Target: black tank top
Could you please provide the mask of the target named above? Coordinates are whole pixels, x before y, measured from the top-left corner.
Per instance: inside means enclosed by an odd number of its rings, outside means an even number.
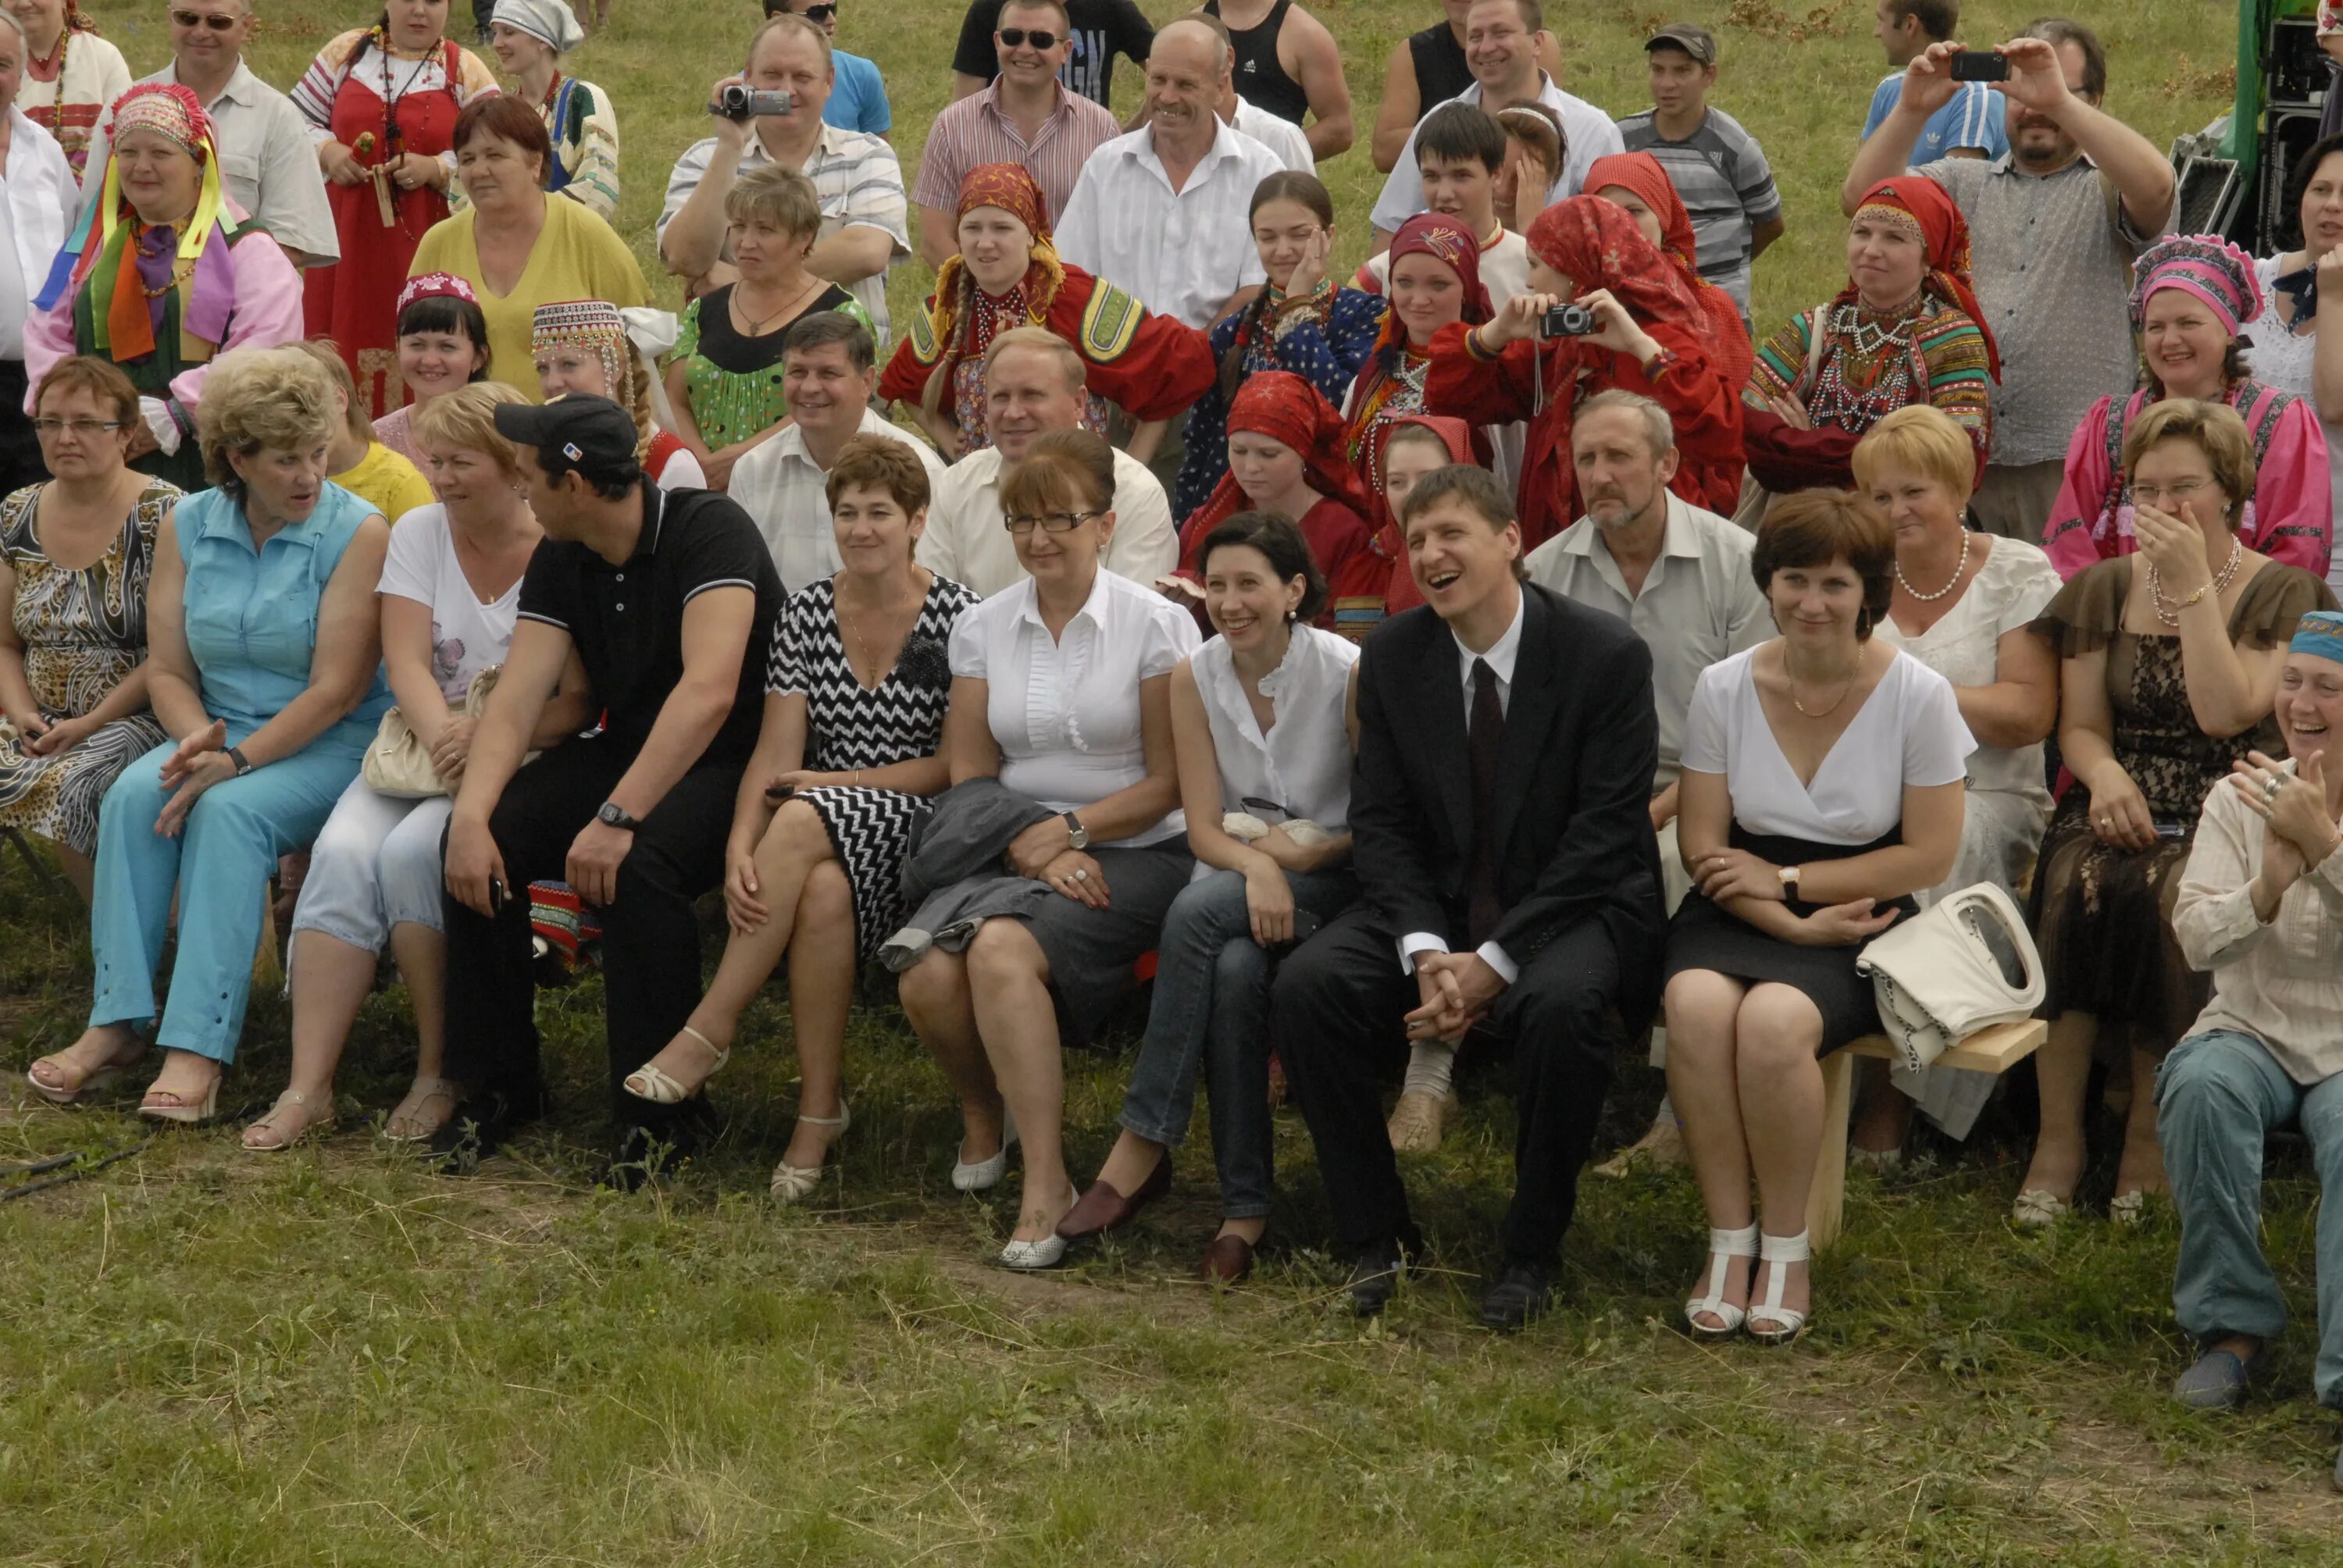
[[[1256,106],[1298,126],[1304,124],[1309,104],[1302,86],[1287,74],[1279,61],[1277,45],[1292,0],[1277,0],[1260,25],[1250,29],[1229,29],[1234,54],[1234,85],[1240,96]],[[1204,11],[1220,17],[1220,0],[1206,0]]]
[[[1451,27],[1444,21],[1410,36],[1408,43],[1418,87],[1420,114],[1428,112],[1436,106],[1463,94],[1474,82],[1463,47],[1456,40]]]

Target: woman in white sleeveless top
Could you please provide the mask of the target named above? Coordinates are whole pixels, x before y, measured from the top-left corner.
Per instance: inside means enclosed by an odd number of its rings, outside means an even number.
[[[1214,637],[1173,673],[1171,695],[1181,790],[1197,877],[1172,904],[1162,929],[1151,1016],[1120,1121],[1123,1131],[1094,1184],[1058,1229],[1071,1241],[1119,1227],[1170,1185],[1171,1151],[1185,1138],[1200,1068],[1209,1075],[1212,1136],[1222,1190],[1222,1225],[1203,1255],[1204,1277],[1232,1282],[1247,1274],[1270,1209],[1272,1159],[1268,1090],[1269,1002],[1275,957],[1344,909],[1356,896],[1347,822],[1353,753],[1356,645],[1310,624],[1325,604],[1326,581],[1296,525],[1272,514],[1251,511],[1228,519],[1206,538],[1199,556]]]

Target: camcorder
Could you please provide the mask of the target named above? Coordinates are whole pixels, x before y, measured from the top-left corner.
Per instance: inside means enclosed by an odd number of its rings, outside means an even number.
[[[787,91],[775,89],[753,89],[741,83],[723,85],[708,107],[709,114],[739,122],[745,122],[755,117],[785,115],[790,111],[794,103],[793,95]]]

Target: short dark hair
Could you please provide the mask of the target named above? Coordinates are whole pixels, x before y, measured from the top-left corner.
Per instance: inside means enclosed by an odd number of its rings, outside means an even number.
[[[1063,0],[1005,0],[1000,9],[1003,13],[1012,8],[1046,9],[1054,12],[1058,17],[1061,35],[1071,33],[1071,15]],[[999,24],[996,16],[996,31]]]
[[[416,299],[398,313],[395,326],[396,337],[421,334],[446,334],[464,337],[478,351],[488,348],[488,330],[484,312],[478,303],[449,295],[433,295]],[[477,383],[488,379],[486,360],[477,365],[468,380]]]
[[[1297,525],[1284,517],[1265,511],[1245,511],[1229,518],[1207,534],[1196,557],[1199,568],[1207,572],[1213,551],[1225,548],[1250,548],[1265,557],[1282,584],[1301,577],[1304,583],[1303,594],[1291,618],[1297,621],[1313,621],[1325,608],[1329,589],[1323,572]]]
[[[1415,155],[1419,166],[1427,156],[1449,162],[1480,161],[1493,175],[1503,169],[1506,150],[1505,134],[1493,117],[1476,105],[1451,101],[1435,108],[1420,123],[1416,130]]]
[[[1315,173],[1281,169],[1263,177],[1257,185],[1249,203],[1248,218],[1257,216],[1262,208],[1273,201],[1290,201],[1306,207],[1322,225],[1331,227],[1335,220],[1335,206],[1331,194]]]
[[[2328,157],[2343,152],[2343,131],[2315,141],[2297,160],[2289,180],[2287,198],[2288,214],[2298,220],[2300,207],[2309,184],[2316,176],[2318,168]]]
[[[1958,0],[1889,0],[1890,14],[1898,24],[1906,19],[1916,20],[1923,34],[1932,42],[1945,41],[1955,37],[1958,27],[1959,11]]]
[[[110,360],[92,356],[75,355],[57,361],[46,371],[35,390],[33,407],[36,412],[51,392],[87,391],[102,407],[109,407],[114,418],[127,429],[140,420],[138,390],[124,372]]]
[[[1527,31],[1534,33],[1544,30],[1543,6],[1540,0],[1513,0],[1522,23]]]
[[[1885,513],[1867,498],[1838,489],[1809,488],[1787,496],[1775,502],[1758,528],[1752,559],[1752,572],[1757,586],[1770,596],[1770,579],[1780,569],[1825,567],[1838,559],[1845,559],[1862,580],[1865,601],[1856,622],[1857,639],[1865,639],[1887,612],[1895,581],[1895,530]]]
[[[827,310],[809,313],[791,325],[783,335],[782,348],[785,360],[791,356],[828,345],[842,346],[857,370],[867,375],[875,367],[876,346],[870,330],[855,317],[841,311]]]
[[[554,155],[549,136],[538,115],[520,95],[495,93],[476,98],[458,114],[449,146],[457,154],[478,136],[488,135],[512,144],[538,159],[540,184],[552,174]]]
[[[2048,42],[2055,47],[2070,45],[2077,48],[2084,59],[2082,95],[2094,100],[2103,98],[2107,88],[2107,60],[2104,46],[2092,28],[2072,19],[2053,16],[2039,18],[2029,25],[2019,36]]]
[[[1419,479],[1403,500],[1400,519],[1403,528],[1435,502],[1453,498],[1463,502],[1483,518],[1494,531],[1519,521],[1513,496],[1488,470],[1473,464],[1455,463],[1439,468]]]

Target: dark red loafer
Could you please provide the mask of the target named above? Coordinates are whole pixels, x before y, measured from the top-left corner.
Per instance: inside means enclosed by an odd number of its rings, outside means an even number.
[[[1055,1234],[1068,1241],[1088,1240],[1128,1224],[1145,1207],[1171,1189],[1172,1162],[1168,1151],[1141,1186],[1127,1197],[1105,1181],[1096,1181],[1059,1223]]]
[[[1254,1246],[1236,1234],[1223,1234],[1214,1238],[1203,1252],[1200,1271],[1204,1281],[1232,1286],[1248,1279],[1253,1262]]]

